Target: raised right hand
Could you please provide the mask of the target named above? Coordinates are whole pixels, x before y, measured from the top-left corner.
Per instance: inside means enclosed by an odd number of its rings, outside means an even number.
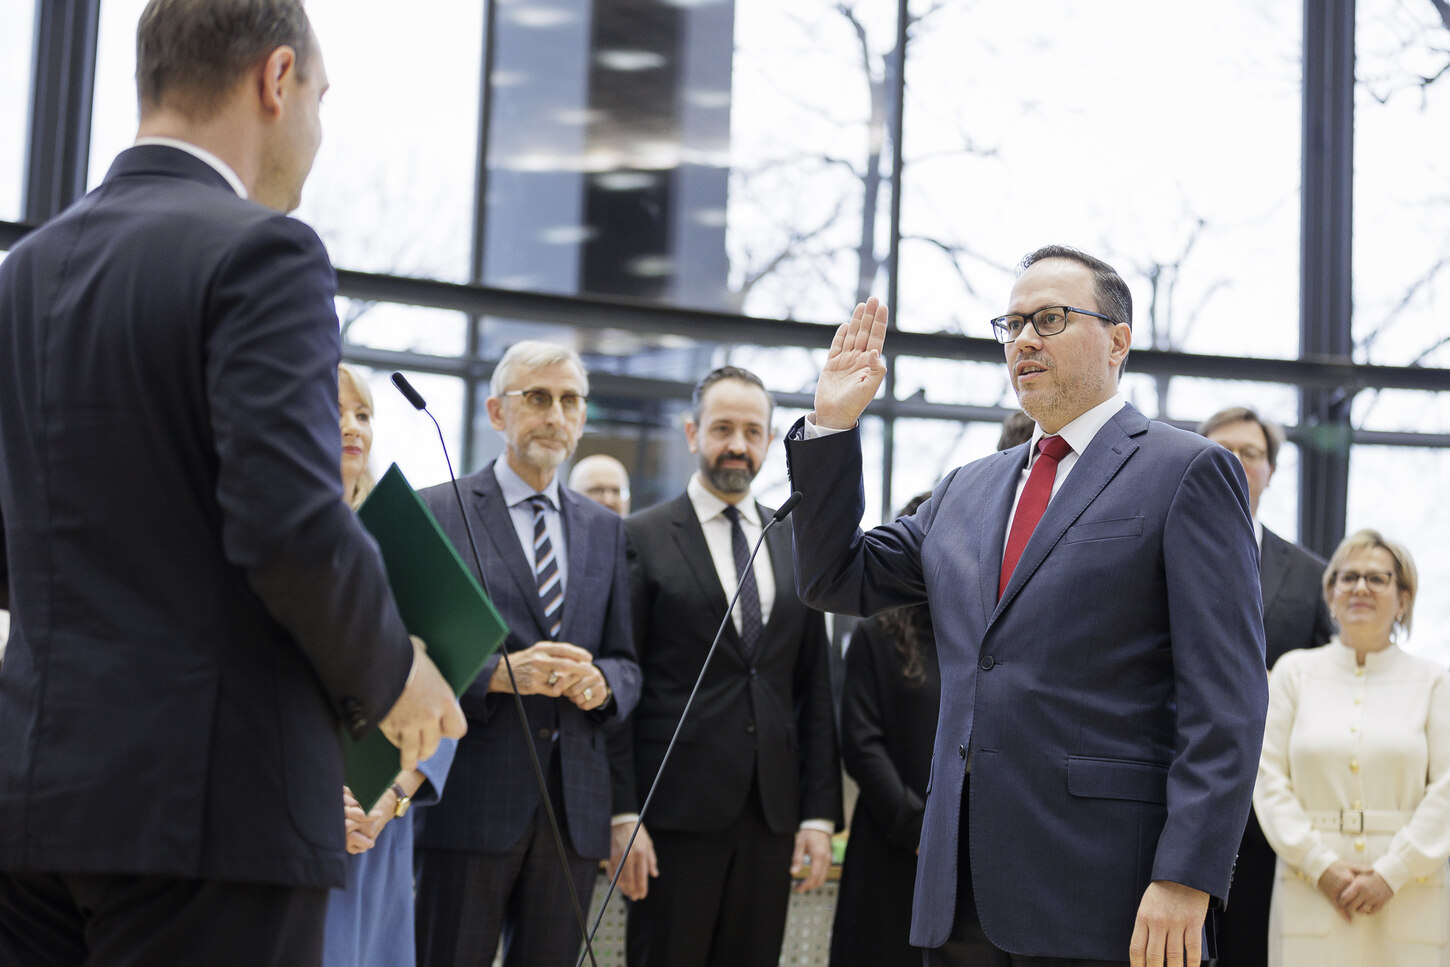
[[[887,326],[888,309],[873,297],[863,304],[857,305],[849,322],[838,328],[819,379],[815,396],[815,425],[831,429],[851,429],[880,387],[887,369],[881,355]]]
[[[381,731],[400,751],[400,771],[407,772],[416,768],[417,764],[433,755],[442,737],[461,738],[467,730],[466,720],[450,686],[427,655],[423,642],[415,636],[411,636],[414,647],[414,668],[402,693],[380,724]]]

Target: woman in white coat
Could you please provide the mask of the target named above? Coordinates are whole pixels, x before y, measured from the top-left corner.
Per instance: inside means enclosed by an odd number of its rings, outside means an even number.
[[[1366,965],[1446,967],[1450,962],[1450,890],[1445,882],[1450,845],[1450,673],[1431,662],[1406,654],[1395,643],[1410,630],[1418,576],[1409,552],[1372,530],[1361,530],[1341,543],[1324,574],[1323,590],[1340,632],[1325,647],[1289,652],[1275,666],[1254,807],[1265,834],[1279,858],[1270,916],[1269,961],[1271,967]]]

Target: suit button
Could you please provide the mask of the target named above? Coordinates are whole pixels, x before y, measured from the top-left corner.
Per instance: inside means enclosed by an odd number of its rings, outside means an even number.
[[[1352,759],[1349,764],[1349,769],[1352,773],[1356,773],[1359,771],[1360,767],[1359,761],[1356,759]]]
[[[984,671],[989,670],[994,667],[995,661],[993,657],[989,655],[982,657],[979,663],[979,667]]]
[[[757,670],[753,667],[749,668],[748,676],[750,680],[756,680],[758,676]]]
[[[551,738],[551,730],[546,727],[542,727],[537,731],[537,736],[540,740],[547,741]]]
[[[959,754],[962,759],[966,759],[966,750],[964,745],[959,745]]]
[[[1364,838],[1357,838],[1354,842],[1354,849],[1358,851],[1364,851],[1366,848],[1366,842]]]
[[[753,734],[756,730],[755,723],[751,722],[747,722],[744,727],[744,731],[748,734]]]

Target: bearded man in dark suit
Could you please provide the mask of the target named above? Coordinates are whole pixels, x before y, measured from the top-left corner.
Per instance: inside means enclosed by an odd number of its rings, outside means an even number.
[[[628,519],[632,609],[645,689],[634,717],[611,739],[615,782],[615,863],[633,825],[740,577],[747,580],[663,775],[620,883],[631,900],[628,927],[632,966],[682,967],[776,965],[780,956],[792,875],[799,876],[798,893],[821,885],[830,866],[829,836],[842,817],[840,776],[823,615],[805,607],[795,593],[789,537],[783,528],[773,530],[751,568],[742,565],[773,511],[752,499],[751,486],[770,444],[773,401],[757,376],[737,367],[722,367],[697,383],[685,436],[700,465],[681,496]]]

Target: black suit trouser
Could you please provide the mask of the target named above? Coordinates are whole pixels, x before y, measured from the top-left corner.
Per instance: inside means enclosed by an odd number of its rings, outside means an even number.
[[[660,876],[650,880],[646,898],[629,905],[627,926],[632,967],[774,967],[779,963],[789,902],[791,860],[794,848],[794,833],[773,833],[766,823],[757,786],[753,783],[740,816],[726,829],[708,832],[651,830]],[[643,947],[645,965],[636,961]]]
[[[209,967],[256,967],[265,963],[317,967],[321,962],[328,891],[321,889],[136,875],[76,873],[0,873],[0,967],[175,967],[192,963]]]
[[[509,850],[498,854],[434,848],[415,848],[417,877],[414,924],[418,967],[490,967],[502,938],[505,967],[574,967],[584,942],[568,891],[575,890],[586,919],[599,861],[581,857],[573,848],[563,805],[560,758],[556,749],[548,770],[547,786],[568,859],[569,875],[565,875],[542,802],[521,837]]]

